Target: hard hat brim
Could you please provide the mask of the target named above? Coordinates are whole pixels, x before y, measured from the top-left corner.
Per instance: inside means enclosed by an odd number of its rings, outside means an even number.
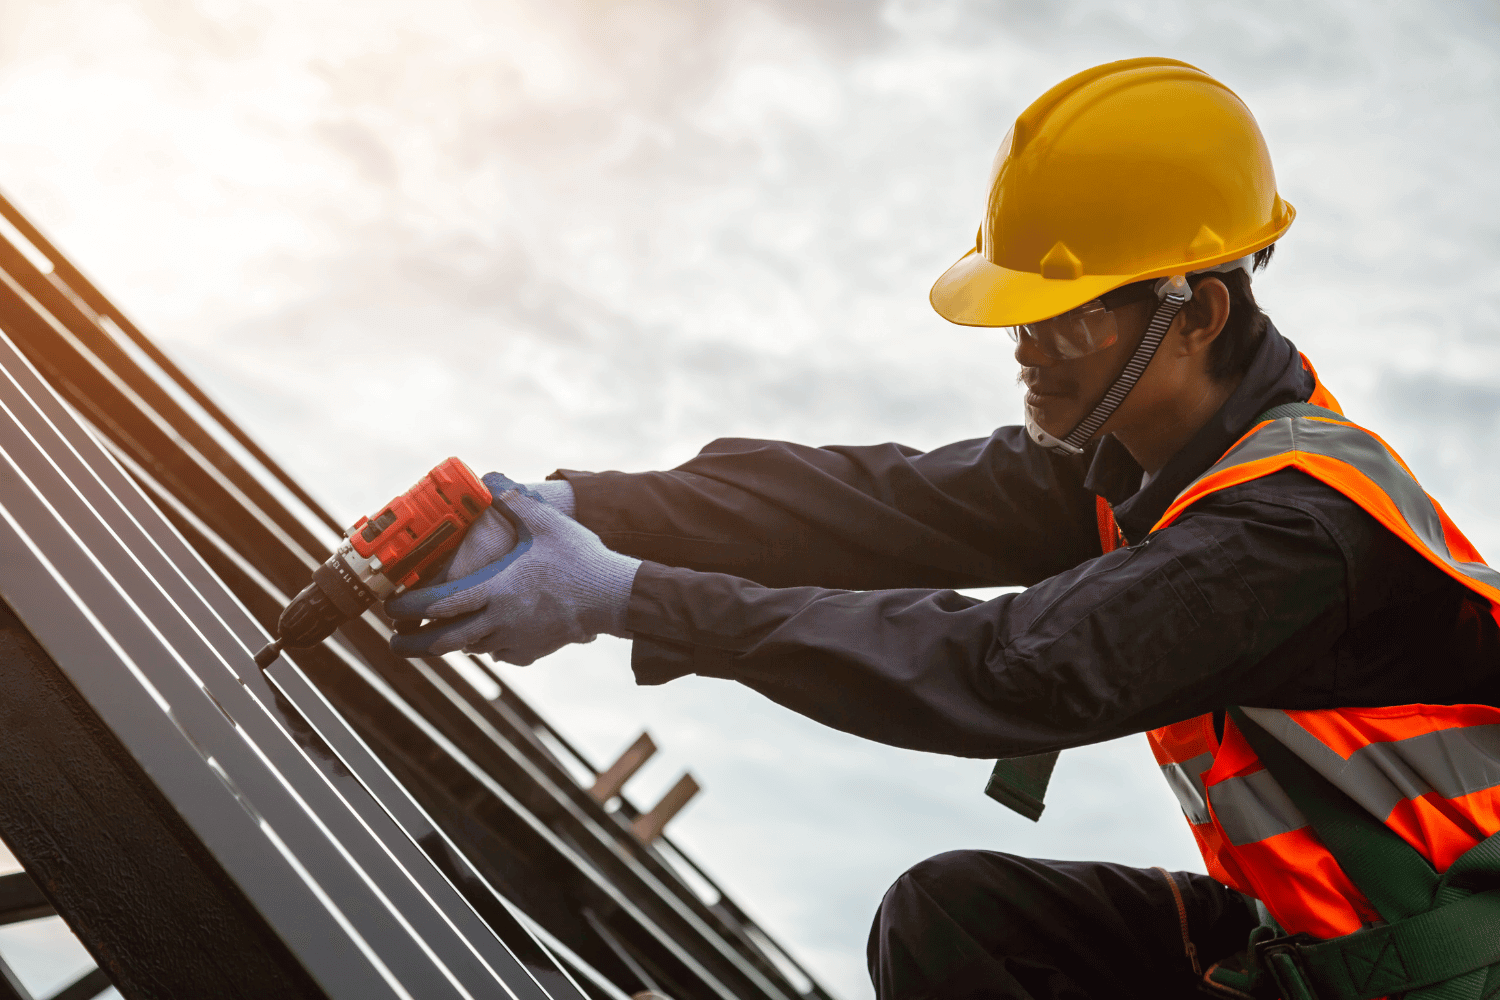
[[[1014,326],[1037,322],[1059,315],[1128,282],[1125,275],[1087,275],[1068,280],[1044,278],[1039,273],[1013,270],[992,263],[976,250],[972,250],[938,277],[928,297],[934,309],[944,318],[958,325],[985,327]]]
[[[1290,226],[1296,214],[1292,204],[1282,201],[1285,210],[1269,233],[1264,233],[1249,246],[1234,247],[1200,260],[1187,261],[1134,274],[1085,274],[1073,279],[1045,278],[1039,272],[1014,270],[993,263],[973,248],[939,277],[930,290],[929,301],[939,315],[957,325],[984,327],[1008,327],[1040,322],[1062,314],[1121,286],[1148,279],[1195,272],[1244,257],[1280,239]]]

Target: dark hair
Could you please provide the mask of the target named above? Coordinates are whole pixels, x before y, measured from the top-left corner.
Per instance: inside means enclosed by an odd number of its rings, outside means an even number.
[[[1191,277],[1189,282],[1194,286],[1210,277],[1218,277],[1229,292],[1230,312],[1222,330],[1209,349],[1208,372],[1213,379],[1224,381],[1247,371],[1260,345],[1269,324],[1269,317],[1256,303],[1249,275],[1238,269],[1228,273],[1204,274]],[[1275,251],[1274,243],[1254,253],[1252,268],[1259,271],[1268,264]],[[1190,300],[1187,308],[1192,311],[1198,300]]]

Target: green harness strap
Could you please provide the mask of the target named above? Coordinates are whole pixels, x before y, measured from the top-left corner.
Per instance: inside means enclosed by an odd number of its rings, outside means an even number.
[[[1500,992],[1500,888],[1488,888],[1500,885],[1500,834],[1488,838],[1457,859],[1442,876],[1414,849],[1247,716],[1238,706],[1227,710],[1263,764],[1309,821],[1338,864],[1387,922],[1382,925],[1321,942],[1301,936],[1261,943],[1256,952],[1279,986],[1284,1000],[1365,1000],[1406,991],[1407,1000],[1486,1000]]]
[[[1035,755],[997,760],[985,788],[985,794],[1033,822],[1038,820],[1044,808],[1044,796],[1060,751],[1052,751]]]
[[[1385,824],[1378,821],[1235,706],[1227,710],[1253,750],[1311,824],[1341,867],[1386,921],[1393,922],[1431,909],[1440,879],[1427,860]]]

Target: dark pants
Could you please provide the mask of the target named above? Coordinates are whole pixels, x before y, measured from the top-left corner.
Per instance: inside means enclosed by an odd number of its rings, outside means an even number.
[[[875,918],[868,945],[869,967],[879,1000],[1045,1000],[1129,1000],[1134,997],[1155,1000],[1194,996],[1198,979],[1184,941],[1182,922],[1169,878],[1176,884],[1197,961],[1203,970],[1244,948],[1256,917],[1240,896],[1207,876],[1101,863],[1037,860],[984,851],[954,851],[928,859],[903,874],[888,891]]]

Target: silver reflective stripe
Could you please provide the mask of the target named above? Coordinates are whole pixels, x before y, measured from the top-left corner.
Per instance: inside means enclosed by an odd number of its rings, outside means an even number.
[[[1201,775],[1213,765],[1213,753],[1203,753],[1184,763],[1162,765],[1161,769],[1189,822],[1193,824],[1203,824],[1210,821],[1204,786]]]
[[[1433,792],[1448,800],[1500,786],[1500,723],[1445,729],[1399,740],[1376,742],[1360,748],[1346,760],[1281,710],[1245,708],[1246,714],[1374,816],[1385,821],[1399,802]]]
[[[1436,509],[1427,494],[1374,436],[1352,424],[1335,423],[1303,417],[1287,417],[1272,421],[1233,448],[1198,481],[1241,464],[1295,451],[1327,457],[1347,464],[1365,475],[1388,496],[1419,540],[1436,555],[1468,578],[1500,589],[1500,572],[1481,563],[1457,561],[1450,553]]]
[[[1227,779],[1214,785],[1208,793],[1221,828],[1231,844],[1237,846],[1252,843],[1307,826],[1308,821],[1267,770],[1261,770],[1246,776]]]
[[[1401,740],[1376,742],[1358,749],[1346,760],[1281,710],[1245,708],[1246,714],[1382,822],[1400,802],[1433,792],[1448,800],[1500,786],[1500,724],[1444,729]],[[1354,425],[1296,416],[1273,420],[1225,454],[1199,481],[1245,463],[1295,452],[1320,455],[1343,463],[1362,473],[1389,498],[1418,540],[1431,552],[1470,580],[1500,589],[1500,573],[1482,563],[1457,561],[1449,550],[1439,515],[1430,497],[1375,436]],[[1307,822],[1267,770],[1217,783],[1207,794],[1214,813],[1231,844],[1243,845],[1306,826]]]

